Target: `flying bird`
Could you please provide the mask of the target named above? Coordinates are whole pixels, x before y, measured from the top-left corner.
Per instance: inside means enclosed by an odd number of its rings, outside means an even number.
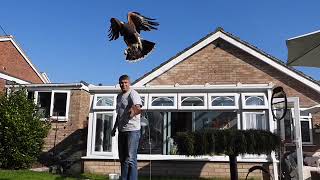
[[[121,34],[127,46],[127,48],[124,53],[126,56],[126,60],[133,62],[140,60],[147,56],[155,47],[155,43],[150,41],[145,40],[141,38],[140,33],[142,31],[146,31],[157,30],[156,26],[160,24],[154,20],[157,20],[144,16],[137,12],[129,12],[127,16],[128,23],[125,23],[115,18],[111,18],[110,21],[111,23],[108,36],[109,37],[109,41],[118,39]]]

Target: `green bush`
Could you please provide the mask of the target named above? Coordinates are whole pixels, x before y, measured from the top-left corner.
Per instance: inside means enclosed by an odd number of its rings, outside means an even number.
[[[50,125],[46,122],[40,120],[40,116],[37,112],[37,107],[32,100],[28,100],[25,89],[20,88],[7,95],[0,95],[0,168],[11,169],[17,169],[26,168],[30,167],[32,163],[36,161],[38,157],[41,152],[42,147],[44,143],[44,139],[47,135],[50,128]]]

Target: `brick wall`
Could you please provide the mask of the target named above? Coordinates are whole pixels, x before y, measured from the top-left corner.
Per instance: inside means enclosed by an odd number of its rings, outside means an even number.
[[[37,75],[36,73],[26,61],[23,57],[10,41],[2,41],[4,42],[0,42],[0,73],[3,73],[23,80],[35,83],[42,83],[41,79]]]
[[[217,177],[224,177],[229,178],[230,176],[229,162],[218,162],[188,161],[167,161],[164,160],[160,161],[151,161],[151,168],[152,176],[177,177],[185,177],[183,176],[192,177],[200,177],[204,178]],[[102,161],[96,160],[86,160],[84,163],[84,171],[90,173],[101,174],[120,173],[120,165],[119,161],[109,160]],[[249,168],[255,165],[264,165],[272,174],[272,165],[267,163],[263,164],[259,163],[238,163],[238,174],[240,178],[245,178]],[[150,161],[139,161],[138,164],[139,176],[149,176],[150,165]],[[259,171],[255,171],[248,177],[263,177],[262,173]]]
[[[177,83],[183,85],[191,85],[189,84],[204,85],[205,83],[214,84],[235,84],[239,82],[245,84],[269,83],[272,82],[275,84],[283,87],[288,97],[299,97],[300,107],[309,107],[320,103],[320,98],[319,93],[315,91],[311,88],[281,72],[261,60],[222,40],[217,40],[217,41],[205,47],[196,53],[192,55],[169,70],[149,82],[150,85],[173,85]],[[314,143],[318,146],[309,147],[304,147],[304,151],[320,151],[320,134],[314,133],[313,134]],[[320,123],[320,113],[313,114],[313,124]],[[219,43],[219,47],[215,45]]]
[[[70,99],[69,114],[68,121],[54,122],[51,123],[51,129],[48,135],[45,139],[44,151],[48,151],[52,149],[54,145],[61,146],[61,150],[70,144],[68,143],[75,143],[82,138],[88,134],[83,130],[87,125],[87,119],[89,112],[90,100],[90,96],[88,92],[81,90],[72,90]]]
[[[6,80],[1,78],[0,79],[0,94],[5,92],[5,88]]]

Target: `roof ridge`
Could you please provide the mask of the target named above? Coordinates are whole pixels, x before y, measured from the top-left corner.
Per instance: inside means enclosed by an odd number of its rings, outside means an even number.
[[[310,76],[309,76],[302,72],[292,67],[287,65],[286,63],[272,55],[264,51],[256,46],[255,46],[244,40],[243,40],[229,32],[227,32],[222,29],[221,32],[224,33],[238,41],[246,45],[262,54],[266,56],[283,66],[291,70],[308,79],[319,85],[320,85],[320,83],[315,79]]]
[[[218,32],[220,32],[241,43],[245,45],[263,55],[267,57],[273,61],[284,67],[311,81],[316,84],[320,86],[320,82],[319,82],[311,77],[296,69],[285,64],[284,62],[253,45],[248,42],[243,40],[229,32],[225,31],[224,28],[221,27],[217,27],[214,32],[212,32],[208,34],[202,38],[186,48],[179,52],[178,53],[156,67],[154,68],[150,71],[146,73],[142,76],[134,81],[133,84],[133,85],[140,81],[160,68],[171,61],[176,58],[180,55],[191,49],[212,35]]]

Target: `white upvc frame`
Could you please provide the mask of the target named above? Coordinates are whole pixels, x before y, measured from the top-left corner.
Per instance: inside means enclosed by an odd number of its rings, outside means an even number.
[[[70,91],[64,90],[52,90],[51,99],[50,115],[52,118],[53,116],[54,102],[54,99],[55,93],[65,93],[67,94],[66,105],[66,115],[64,116],[54,116],[55,117],[59,118],[58,119],[59,121],[59,119],[63,120],[67,120],[68,118],[69,113],[70,97]]]
[[[250,111],[242,112],[243,114],[243,119],[242,124],[243,130],[247,130],[246,123],[246,116],[244,115],[249,114],[264,114],[265,116],[265,121],[263,122],[265,127],[267,128],[265,129],[263,129],[268,131],[268,125],[267,121],[269,121],[269,116],[268,118],[267,114],[265,110],[260,110],[256,111]],[[268,155],[264,154],[259,154],[261,155],[255,154],[245,154],[240,156],[242,157],[240,158],[245,159],[267,159],[268,157]]]
[[[310,142],[303,142],[302,140],[302,136],[301,138],[302,144],[305,145],[312,145],[313,143],[313,134],[312,119],[312,114],[310,113],[309,112],[308,116],[303,116],[301,115],[301,111],[307,109],[305,108],[299,108],[300,110],[300,128],[301,126],[301,122],[304,121],[309,123],[309,132]],[[291,108],[292,117],[294,118],[294,108]],[[302,135],[302,132],[301,133]]]
[[[56,120],[61,121],[67,121],[68,119],[69,112],[70,100],[70,90],[52,90],[50,91],[34,91],[34,101],[37,105],[38,101],[39,93],[44,92],[49,92],[51,93],[50,106],[49,118],[56,118]],[[57,93],[65,93],[67,94],[66,105],[66,115],[64,116],[53,116],[54,102],[54,94]]]
[[[268,100],[265,93],[241,93],[242,107],[244,109],[268,109]],[[247,96],[253,96],[251,97],[258,96],[263,96],[264,104],[265,105],[246,105],[246,101],[245,97]]]
[[[266,118],[265,117],[264,126],[265,127],[267,128],[263,130],[269,130],[269,128],[267,122],[268,120],[269,122],[269,119],[267,115],[268,115],[266,111],[267,110],[258,110],[256,111],[248,111],[242,112],[243,121],[242,122],[242,128],[243,130],[247,130],[246,123],[246,114],[264,114]]]
[[[178,96],[178,109],[188,110],[192,110],[199,109],[207,110],[207,93],[179,93]],[[182,97],[185,97],[183,96],[190,97],[199,97],[199,96],[203,97],[203,101],[204,105],[202,106],[182,106]]]
[[[143,109],[148,109],[148,94],[140,94],[139,93],[140,97],[144,97],[145,101],[144,99],[144,105],[140,108]],[[141,99],[142,101],[142,98]]]
[[[209,93],[208,96],[208,105],[209,109],[217,109],[221,110],[226,109],[230,110],[231,109],[239,109],[239,94],[237,93]],[[212,102],[211,98],[214,96],[222,97],[233,96],[235,99],[235,105],[233,106],[212,106]]]
[[[103,109],[107,110],[110,109],[108,110],[116,109],[116,102],[117,104],[116,100],[117,94],[96,94],[94,95],[93,108],[96,109]],[[111,106],[99,106],[95,105],[97,104],[97,98],[100,97],[112,97],[113,103],[113,105]]]
[[[109,152],[99,152],[95,151],[96,133],[96,122],[97,114],[111,114],[112,116],[112,126],[114,125],[116,118],[116,114],[115,109],[114,111],[110,111],[94,112],[93,115],[92,124],[88,138],[90,138],[91,143],[90,152],[91,152],[90,155],[107,156],[112,156],[114,155],[116,151],[115,143],[115,139],[113,136],[111,139],[111,151]],[[112,129],[113,127],[109,128]],[[90,135],[91,133],[91,137]]]
[[[177,94],[175,93],[161,93],[157,94],[149,94],[148,103],[148,109],[159,109],[163,110],[170,109],[177,109]],[[173,97],[173,106],[152,106],[152,104],[153,100],[152,102],[153,97]]]

